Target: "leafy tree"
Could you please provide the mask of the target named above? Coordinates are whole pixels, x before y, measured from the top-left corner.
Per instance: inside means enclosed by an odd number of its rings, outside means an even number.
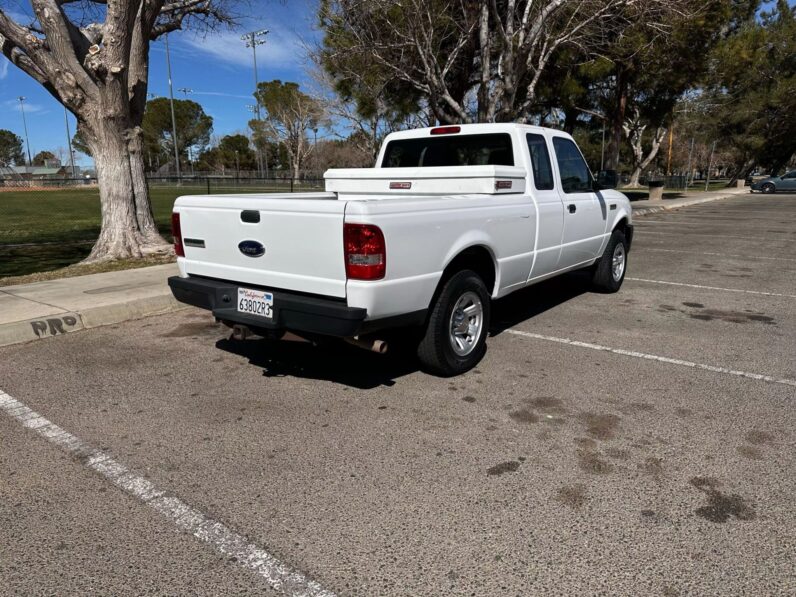
[[[11,131],[0,128],[0,166],[5,167],[13,165],[17,165],[24,164],[23,143],[21,138]]]
[[[251,171],[256,169],[257,165],[256,154],[251,148],[249,139],[245,135],[239,134],[223,136],[218,146],[207,150],[201,153],[198,160],[200,170],[220,170]]]
[[[651,24],[640,14],[631,19],[633,25],[624,30],[621,36],[611,40],[598,62],[610,64],[610,71],[596,84],[595,107],[607,117],[609,138],[606,160],[608,168],[617,169],[622,144],[627,142],[631,151],[631,184],[636,184],[641,171],[647,168],[654,159],[671,123],[674,110],[685,94],[698,88],[703,81],[709,63],[710,51],[742,20],[748,18],[760,0],[707,0],[692,14],[673,13],[668,25],[669,33],[662,36],[658,26]]]
[[[276,142],[285,147],[293,178],[297,179],[303,162],[314,148],[308,139],[308,132],[318,128],[325,116],[321,104],[315,99],[301,91],[297,83],[274,80],[260,83],[254,97],[265,110],[265,114],[262,120],[252,120],[249,124],[258,139]]]
[[[697,109],[706,114],[704,133],[723,146],[731,148],[734,154],[734,176],[745,177],[757,165],[775,173],[784,168],[796,153],[796,57],[796,8],[789,6],[785,0],[779,0],[773,10],[762,14],[760,19],[749,19],[736,34],[727,38],[712,54],[712,67],[707,91],[697,102]]]
[[[202,151],[209,143],[212,130],[213,119],[205,113],[200,104],[190,100],[174,100],[174,112],[177,134],[177,151],[181,159],[187,157],[189,147],[197,153]],[[164,161],[174,158],[174,143],[170,101],[166,98],[160,97],[147,102],[142,125],[144,136],[144,152],[151,156],[160,155]]]
[[[396,98],[419,105],[426,104],[436,120],[448,123],[458,122],[529,121],[533,119],[539,82],[562,48],[577,49],[589,58],[602,52],[606,40],[620,38],[623,31],[639,19],[668,33],[672,14],[692,14],[698,0],[681,0],[675,3],[665,0],[483,0],[463,2],[451,0],[322,0],[319,13],[321,26],[325,34],[320,63],[338,82],[338,87],[345,95],[347,86],[353,99],[360,101],[356,90],[369,88],[371,81],[384,81],[384,94],[374,96],[395,103]]]
[[[45,166],[46,161],[57,159],[53,152],[46,151],[41,151],[34,156],[32,160],[32,165],[37,166]]]
[[[101,231],[87,261],[140,257],[145,250],[166,247],[165,241],[158,232],[153,216],[144,173],[142,124],[147,95],[150,43],[164,35],[188,26],[208,27],[232,22],[231,9],[236,0],[31,0],[32,22],[17,21],[5,6],[12,6],[18,15],[20,3],[5,0],[0,5],[0,52],[13,64],[34,79],[76,116],[80,133],[94,159],[98,176],[102,217]]]

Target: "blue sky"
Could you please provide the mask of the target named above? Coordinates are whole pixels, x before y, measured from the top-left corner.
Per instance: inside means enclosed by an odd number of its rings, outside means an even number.
[[[223,135],[246,130],[250,114],[245,105],[253,103],[254,80],[251,49],[246,48],[240,37],[243,32],[269,28],[266,44],[257,48],[259,81],[276,79],[297,81],[304,86],[310,83],[306,46],[317,40],[315,0],[254,0],[252,14],[243,18],[238,30],[217,32],[202,36],[190,31],[173,33],[169,41],[175,99],[186,97],[177,89],[190,88],[195,92],[189,97],[199,103],[214,120],[214,135]],[[63,107],[33,80],[0,56],[0,129],[9,129],[24,138],[18,96],[25,96],[25,111],[32,153],[67,147]],[[162,41],[153,43],[150,55],[150,72],[149,91],[157,95],[168,96],[165,47]],[[70,130],[74,134],[76,120],[69,114]],[[88,167],[91,160],[81,155],[79,163]]]

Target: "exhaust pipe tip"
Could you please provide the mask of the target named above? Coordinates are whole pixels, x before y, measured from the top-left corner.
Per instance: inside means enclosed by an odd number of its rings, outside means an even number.
[[[250,329],[246,325],[235,324],[232,328],[232,335],[233,339],[238,340],[244,340],[249,337],[252,333]]]
[[[357,337],[348,337],[344,339],[347,343],[378,354],[386,354],[388,351],[388,344],[386,341],[377,339],[365,339]]]
[[[388,351],[388,342],[381,340],[374,340],[371,346],[371,350],[379,354],[386,354]]]

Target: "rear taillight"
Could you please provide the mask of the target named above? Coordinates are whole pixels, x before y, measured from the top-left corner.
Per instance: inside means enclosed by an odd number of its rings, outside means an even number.
[[[384,277],[386,269],[386,247],[383,233],[377,226],[364,224],[346,224],[344,226],[344,241],[346,274],[349,279],[366,280],[376,280]]]
[[[171,221],[172,227],[172,233],[174,244],[174,251],[178,257],[183,257],[185,256],[182,239],[180,219],[180,214],[177,212],[173,212]]]

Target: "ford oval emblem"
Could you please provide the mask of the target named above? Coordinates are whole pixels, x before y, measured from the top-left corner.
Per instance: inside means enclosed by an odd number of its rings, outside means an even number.
[[[260,243],[256,241],[252,240],[245,240],[240,242],[238,246],[240,252],[249,257],[260,257],[265,254],[265,247]]]

